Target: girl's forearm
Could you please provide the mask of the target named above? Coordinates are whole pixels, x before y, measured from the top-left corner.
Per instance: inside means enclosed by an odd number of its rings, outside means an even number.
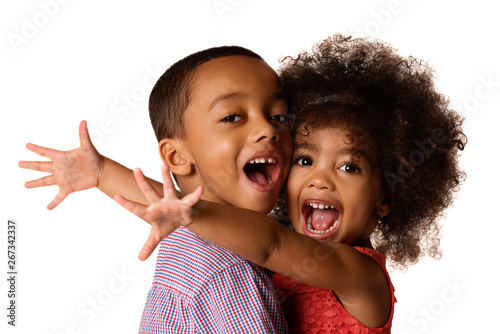
[[[271,217],[261,213],[239,208],[226,206],[210,202],[200,201],[197,205],[198,211],[193,222],[189,226],[193,231],[209,241],[240,255],[250,261],[274,271],[281,272],[287,268],[287,260],[282,253],[293,253],[294,246],[306,243],[310,243],[307,238],[283,226]]]
[[[359,282],[366,283],[364,269],[367,261],[366,257],[348,245],[340,243],[333,243],[325,244],[286,228],[272,218],[264,214],[239,208],[226,206],[209,202],[200,201],[197,206],[198,211],[193,221],[188,227],[207,240],[240,255],[248,260],[268,269],[290,277],[309,285],[332,290],[337,288],[339,292],[346,291]]]

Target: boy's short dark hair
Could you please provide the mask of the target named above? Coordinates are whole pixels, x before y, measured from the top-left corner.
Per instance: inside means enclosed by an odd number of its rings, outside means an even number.
[[[183,121],[183,115],[191,100],[191,88],[192,80],[199,66],[213,59],[230,56],[241,55],[256,58],[263,61],[262,57],[252,51],[242,47],[236,46],[223,46],[211,48],[194,53],[176,62],[159,78],[151,92],[149,102],[149,110],[151,122],[157,138],[160,141],[165,138],[185,138],[185,129]]]

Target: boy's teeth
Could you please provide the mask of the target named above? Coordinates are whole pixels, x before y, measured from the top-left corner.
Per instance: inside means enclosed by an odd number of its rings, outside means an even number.
[[[272,183],[272,177],[269,176],[267,180],[269,185],[270,184]]]
[[[249,161],[250,164],[259,163],[276,163],[276,159],[274,158],[257,158]]]

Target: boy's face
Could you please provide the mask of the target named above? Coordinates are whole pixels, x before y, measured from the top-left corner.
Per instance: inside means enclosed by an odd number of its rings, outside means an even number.
[[[296,231],[318,240],[340,242],[355,245],[361,245],[368,241],[379,214],[388,214],[380,211],[380,203],[382,196],[380,178],[374,171],[365,155],[366,151],[352,151],[359,148],[347,143],[349,140],[348,133],[342,129],[332,128],[313,129],[306,137],[299,132],[296,136],[296,144],[293,157],[293,162],[286,188],[286,197],[288,213]]]
[[[229,56],[210,60],[198,68],[191,87],[192,99],[184,115],[184,122],[187,135],[185,143],[190,155],[191,162],[194,166],[194,176],[197,183],[205,186],[204,199],[219,203],[266,213],[272,209],[289,170],[291,153],[291,137],[283,115],[287,114],[287,106],[281,84],[275,72],[265,63],[255,58],[243,56]]]

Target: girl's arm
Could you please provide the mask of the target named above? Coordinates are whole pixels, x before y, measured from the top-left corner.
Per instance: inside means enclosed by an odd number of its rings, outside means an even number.
[[[383,273],[373,259],[359,252],[349,245],[338,243],[333,243],[326,244],[288,229],[272,218],[264,214],[244,209],[226,206],[208,202],[202,202],[197,205],[200,209],[188,227],[204,238],[220,246],[230,250],[257,264],[306,284],[326,289],[333,290],[338,294],[350,294],[355,287],[363,286],[369,290],[378,286],[372,276],[378,272]]]
[[[71,193],[96,187],[110,197],[120,194],[139,203],[147,204],[147,201],[137,184],[131,170],[120,164],[99,154],[91,142],[86,123],[82,121],[79,128],[80,147],[74,150],[66,151],[60,151],[31,144],[27,144],[28,149],[39,155],[47,158],[52,161],[19,161],[19,167],[27,169],[51,173],[50,175],[34,180],[26,182],[25,187],[31,188],[55,185],[59,186],[59,192],[47,208],[51,210],[58,205]],[[158,192],[162,193],[162,187],[160,183],[149,179],[152,185]]]
[[[264,214],[244,209],[226,206],[198,200],[202,193],[191,194],[192,198],[184,203],[178,199],[168,172],[168,168],[164,164],[162,168],[163,184],[165,197],[156,192],[139,169],[134,172],[138,184],[151,204],[145,206],[116,195],[115,200],[128,210],[151,224],[154,240],[148,240],[139,257],[143,259],[147,258],[161,240],[180,226],[187,226],[196,233],[210,241],[234,252],[257,264],[306,284],[335,291],[340,296],[355,296],[352,292],[362,286],[360,293],[377,290],[381,284],[387,285],[384,273],[372,258],[359,252],[349,245],[338,243],[325,244],[284,227],[272,218]],[[193,211],[189,206],[197,202]]]
[[[381,327],[385,325],[391,312],[391,290],[385,274],[376,261],[372,258],[343,243],[332,243],[326,244],[293,231],[283,226],[267,215],[243,209],[211,203],[201,203],[202,208],[188,227],[201,236],[214,243],[230,250],[257,264],[308,285],[334,291],[344,309],[367,327]]]
[[[267,215],[243,209],[198,200],[202,193],[202,187],[182,199],[178,198],[167,168],[164,164],[162,171],[164,197],[152,187],[139,169],[134,171],[137,182],[150,204],[144,205],[127,200],[119,195],[114,199],[129,211],[150,223],[152,227],[150,235],[139,256],[143,261],[150,255],[163,238],[167,236],[180,226],[187,226],[199,235],[252,261],[271,270],[293,278],[306,284],[334,291],[336,296],[348,312],[368,327],[381,327],[387,322],[391,309],[391,291],[385,274],[373,258],[357,251],[349,245],[338,243],[325,244],[313,239],[289,230]],[[196,208],[191,208],[196,202]]]

